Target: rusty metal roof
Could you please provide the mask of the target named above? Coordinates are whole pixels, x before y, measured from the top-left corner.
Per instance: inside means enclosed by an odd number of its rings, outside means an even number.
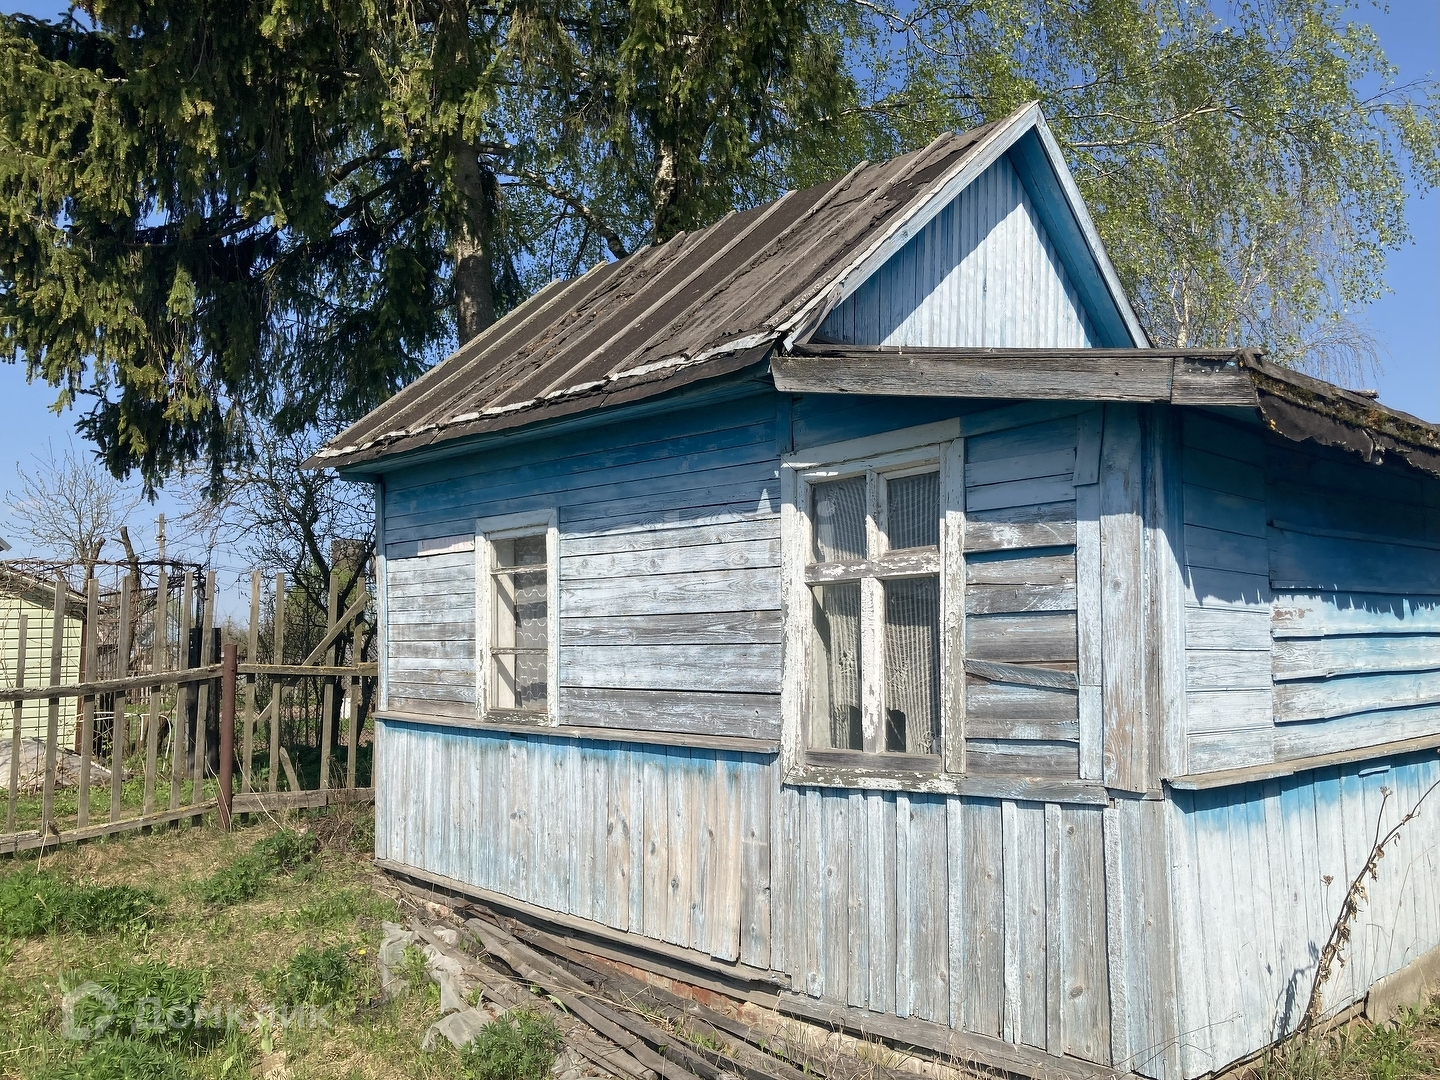
[[[715,224],[596,267],[578,278],[549,285],[332,441],[311,459],[310,466],[356,465],[470,435],[503,430],[624,401],[649,397],[758,362],[775,342],[814,314],[816,296],[889,230],[922,205],[1017,117],[962,133],[946,133],[922,150],[879,164],[862,163],[844,177],[781,197],[768,205],[728,215]]]

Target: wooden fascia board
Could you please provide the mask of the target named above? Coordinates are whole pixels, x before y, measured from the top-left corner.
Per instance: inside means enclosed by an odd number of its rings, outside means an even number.
[[[1150,343],[1132,308],[1057,143],[1042,115],[1037,117],[1034,127],[1018,138],[1008,152],[1046,230],[1057,249],[1085,306],[1102,338],[1100,344],[1110,347],[1148,347]]]
[[[1022,107],[969,148],[949,171],[935,182],[930,194],[915,201],[912,207],[902,212],[823,288],[780,328],[786,347],[809,336],[823,322],[826,315],[855,291],[978,177],[1041,119],[1038,102]]]
[[[870,350],[823,346],[771,359],[776,388],[782,392],[862,394],[885,396],[929,396],[986,399],[1124,401],[1198,405],[1256,406],[1252,377],[1231,358],[1148,353],[1131,350],[971,350],[941,349]]]

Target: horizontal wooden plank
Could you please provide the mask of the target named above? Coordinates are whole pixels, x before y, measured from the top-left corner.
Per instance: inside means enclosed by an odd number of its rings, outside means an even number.
[[[1065,690],[1078,689],[1077,674],[1073,671],[1065,671],[1041,666],[991,662],[967,657],[964,662],[965,674],[994,683],[1030,687],[1041,687]]]
[[[1271,592],[1268,576],[1205,568],[1187,568],[1185,575],[1187,591],[1187,603],[1206,608],[1227,608],[1231,610],[1262,612],[1269,616]]]
[[[1309,489],[1316,496],[1343,504],[1363,504],[1372,499],[1421,505],[1425,496],[1425,485],[1420,474],[1398,469],[1380,469],[1338,449],[1321,449],[1311,444],[1302,446],[1280,439],[1272,439],[1267,448],[1267,471],[1272,483],[1290,484]]]
[[[1183,488],[1184,522],[1189,525],[1197,525],[1232,533],[1265,538],[1267,523],[1267,504],[1261,500],[1251,499],[1187,483]]]
[[[390,605],[386,611],[386,622],[389,627],[410,627],[425,628],[438,625],[437,620],[442,617],[444,622],[464,621],[467,625],[467,633],[475,634],[473,591],[465,597],[446,597],[444,605],[416,603],[412,609]]]
[[[386,560],[399,560],[417,558],[425,558],[461,552],[474,552],[475,536],[472,532],[415,539],[399,543],[387,544],[385,550]]]
[[[710,644],[698,645],[571,646],[560,650],[560,682],[562,687],[608,689],[698,690],[737,693],[765,693],[778,690],[780,679],[780,648],[774,644]]]
[[[1025,585],[1038,587],[1061,586],[1074,586],[1076,578],[1076,555],[1072,549],[1041,549],[1037,552],[1014,553],[1008,552],[987,553],[965,560],[966,580],[968,585]]]
[[[1186,524],[1184,529],[1185,560],[1189,567],[1245,573],[1257,576],[1266,576],[1270,569],[1267,541],[1263,538]]]
[[[376,714],[378,720],[386,723],[416,725],[429,725],[475,732],[488,737],[506,737],[515,736],[631,744],[639,746],[653,745],[700,749],[715,752],[773,755],[779,752],[778,732],[770,737],[752,737],[711,733],[706,731],[676,731],[645,727],[611,727],[595,725],[521,723],[442,715],[423,708],[413,711],[391,707]]]
[[[1255,501],[1265,501],[1265,476],[1259,463],[1247,465],[1214,452],[1186,446],[1182,456],[1182,476],[1185,484],[1212,489]]]
[[[1053,476],[966,488],[966,510],[972,512],[1058,502],[1074,497],[1074,488],[1070,476]]]
[[[1440,704],[1440,669],[1421,672],[1377,675],[1354,675],[1325,680],[1277,683],[1274,689],[1274,711],[1277,723],[1291,723],[1344,716],[1365,712]]]
[[[1012,663],[1058,661],[1075,662],[1078,657],[1076,616],[1072,613],[1043,613],[1033,613],[972,616],[965,621],[965,655],[976,660],[993,660]]]
[[[1186,607],[1186,650],[1235,649],[1268,652],[1271,647],[1271,616],[1266,610],[1225,607]]]
[[[1057,477],[1067,478],[1073,487],[1075,451],[1072,431],[1071,445],[1060,449],[979,461],[966,460],[965,479],[967,487],[977,487],[1024,480]]]
[[[966,709],[967,721],[971,718],[986,720],[1078,720],[1078,694],[1075,690],[997,683],[975,678],[966,678]]]
[[[968,554],[1005,550],[1073,545],[1076,541],[1076,528],[1072,504],[1060,504],[1072,506],[1072,512],[1068,521],[1042,521],[1023,523],[967,520],[964,533],[964,550]]]
[[[680,691],[657,691],[637,689],[601,689],[560,687],[558,715],[566,725],[640,731],[650,730],[769,739],[778,738],[780,733],[780,701],[777,683],[770,693],[717,693],[688,689]]]
[[[1205,773],[1190,773],[1167,778],[1167,785],[1181,790],[1200,790],[1233,786],[1275,779],[1323,768],[1330,768],[1364,761],[1377,760],[1440,748],[1440,732],[1411,739],[1386,741],[1369,746],[1355,747],[1323,754],[1308,754],[1269,764]]]
[[[805,567],[805,580],[812,584],[856,580],[863,576],[912,576],[938,574],[940,569],[940,555],[936,547],[885,552],[876,559],[865,561],[826,563]]]
[[[955,795],[970,798],[1001,799],[1083,806],[1104,806],[1110,802],[1110,794],[1102,783],[1068,778],[1043,778],[1020,775],[963,775],[938,771],[902,772],[891,769],[862,766],[850,767],[807,764],[785,772],[784,783],[793,786],[832,789],[838,788],[880,792],[903,791],[911,793]]]
[[[1393,741],[1424,737],[1435,733],[1440,727],[1440,704],[1351,714],[1346,716],[1278,726],[1275,730],[1275,760],[1282,760],[1302,756],[1337,752]]]
[[[1076,595],[1074,585],[1041,587],[998,585],[973,585],[965,590],[965,607],[967,614],[1015,613],[1037,611],[1073,611],[1076,607]]]
[[[1261,728],[1193,733],[1187,736],[1186,744],[1187,763],[1190,773],[1206,773],[1266,764],[1274,760],[1273,745],[1275,730],[1271,725]]]
[[[217,810],[218,800],[208,800],[188,806],[117,821],[91,825],[83,829],[67,830],[42,834],[37,831],[30,831],[0,835],[0,854],[11,854],[44,848],[52,848],[65,843],[71,843],[184,820]]]
[[[1222,365],[1182,359],[1176,361],[1172,381],[1171,403],[1175,405],[1202,406],[1255,407],[1259,402],[1252,376],[1237,365]]]
[[[1391,543],[1345,540],[1272,527],[1268,530],[1271,588],[1293,591],[1309,589],[1346,592],[1378,592],[1440,596],[1440,555],[1433,551]]]
[[[1187,728],[1190,733],[1211,732],[1231,732],[1255,728],[1271,729],[1273,725],[1271,689],[1189,691],[1186,700]]]
[[[602,617],[615,615],[679,614],[754,609],[774,610],[780,608],[780,574],[776,568],[761,568],[661,575],[613,580],[560,581],[560,610],[568,617]]]
[[[1368,635],[1355,637],[1285,638],[1275,641],[1272,653],[1274,676],[1279,681],[1324,678],[1351,674],[1413,672],[1440,669],[1440,634],[1423,635]]]
[[[1167,358],[1135,358],[1075,356],[1064,358],[1008,356],[942,355],[942,350],[907,350],[902,353],[814,357],[778,355],[772,359],[772,372],[780,392],[917,396],[917,392],[956,398],[1005,398],[1022,400],[1169,401],[1171,390],[1172,361]]]
[[[1244,425],[1234,423],[1204,412],[1186,411],[1184,415],[1182,445],[1251,465],[1260,465],[1266,461],[1266,453],[1264,431],[1258,424]]]
[[[1278,592],[1274,595],[1273,637],[1315,637],[1336,634],[1397,634],[1420,633],[1440,634],[1440,598],[1381,594],[1365,594],[1317,591],[1308,593]]]
[[[1075,415],[1009,427],[981,435],[972,435],[966,442],[966,456],[967,469],[971,466],[987,466],[993,463],[1004,463],[1014,458],[1076,449],[1078,428]],[[1027,474],[1020,473],[1000,477],[1006,479]]]
[[[450,661],[453,668],[455,661],[470,661],[472,668],[476,653],[476,646],[472,627],[468,638],[460,636],[446,637],[438,635],[432,640],[398,640],[392,637],[388,652],[391,661],[417,659]]]
[[[780,643],[782,630],[779,610],[753,610],[747,611],[600,617],[562,617],[559,626],[561,646],[598,645],[680,645],[740,643]]]
[[[967,718],[965,725],[965,736],[970,739],[1047,741],[1052,742],[1079,742],[1079,720],[1044,721],[1036,720],[1007,720],[1001,721]]]
[[[561,554],[560,571],[562,580],[572,581],[590,578],[624,578],[660,574],[758,568],[779,566],[779,538],[764,539],[670,548],[657,548],[579,556]]]
[[[1393,501],[1373,493],[1365,496],[1348,496],[1308,485],[1272,480],[1267,485],[1267,504],[1270,519],[1280,527],[1290,527],[1300,531],[1313,530],[1319,533],[1331,531],[1347,534],[1363,531],[1366,539],[1408,541],[1440,541],[1440,530],[1427,517],[1426,508],[1418,502]]]
[[[394,622],[387,629],[386,637],[392,648],[410,642],[422,642],[441,641],[469,636],[472,640],[476,633],[476,622],[474,618],[465,619],[441,618],[441,616],[452,616],[453,612],[435,612],[435,618],[429,622]]]
[[[1257,650],[1213,649],[1188,651],[1186,657],[1186,687],[1188,691],[1261,689],[1268,690],[1272,682],[1270,654]]]
[[[1049,778],[1077,778],[1079,774],[1078,743],[1067,742],[1011,741],[966,738],[966,773],[981,775],[988,773]]]
[[[690,524],[661,521],[648,524],[637,523],[619,528],[592,532],[567,532],[560,535],[560,552],[562,558],[613,553],[661,550],[779,539],[779,515],[706,522]]]

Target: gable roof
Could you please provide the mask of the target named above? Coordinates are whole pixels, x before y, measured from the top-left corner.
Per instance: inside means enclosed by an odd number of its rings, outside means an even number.
[[[806,341],[827,315],[1002,154],[1012,151],[1028,165],[1023,171],[1058,248],[1084,283],[1081,295],[1107,329],[1104,344],[1142,345],[1146,342],[1037,105],[1029,105],[1002,121],[961,133],[946,133],[923,149],[880,164],[862,163],[846,175],[655,245],[568,281],[552,283],[340,435],[310,459],[310,466],[357,465],[451,441],[653,396],[758,363],[776,346]]]

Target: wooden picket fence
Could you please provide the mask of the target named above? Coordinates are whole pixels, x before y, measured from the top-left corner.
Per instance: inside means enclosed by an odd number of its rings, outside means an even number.
[[[0,687],[0,717],[8,703],[12,715],[6,813],[0,855],[188,820],[197,825],[213,810],[227,828],[233,815],[369,800],[374,794],[361,763],[361,744],[373,738],[359,704],[374,697],[375,663],[337,663],[337,642],[360,627],[371,599],[361,581],[356,601],[338,612],[339,577],[331,575],[326,633],[298,662],[285,663],[286,588],[283,574],[276,576],[269,662],[261,662],[261,575],[253,573],[246,657],[240,661],[236,642],[225,645],[219,663],[213,653],[215,574],[207,571],[198,599],[194,571],[186,571],[177,612],[165,566],[160,567],[149,620],[140,627],[149,634],[148,647],[138,649],[134,607],[141,591],[132,575],[123,580],[115,606],[113,644],[118,663],[100,679],[96,660],[103,610],[96,580],[86,583],[86,628],[78,682],[63,684],[64,612],[74,596],[61,578],[55,584],[48,678],[43,686],[25,686],[26,615],[21,614],[13,686]],[[320,708],[318,752],[318,769],[299,768],[282,735],[301,686]],[[23,739],[22,710],[27,700],[47,703],[41,780],[38,738]],[[215,711],[218,715],[218,762],[207,742]],[[25,742],[36,760],[27,784],[22,784]],[[75,723],[62,723],[63,702],[79,703]],[[199,629],[200,663],[193,663],[192,629]],[[108,789],[108,807],[95,807],[94,791]],[[334,753],[344,752],[343,772]]]

